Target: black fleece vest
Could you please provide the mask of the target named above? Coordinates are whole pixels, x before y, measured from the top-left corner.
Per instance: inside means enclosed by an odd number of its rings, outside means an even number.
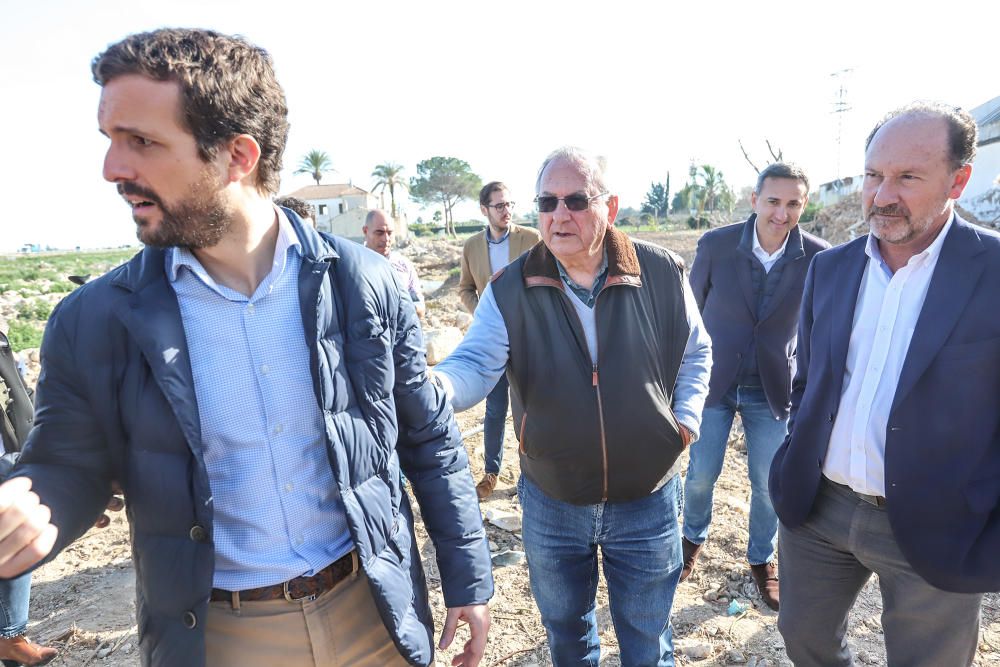
[[[613,230],[608,234],[609,279],[595,301],[598,359],[596,366],[591,361],[583,327],[558,275],[552,254],[540,243],[494,278],[491,286],[506,326],[510,347],[507,371],[514,403],[522,414],[515,413],[515,428],[519,434],[522,472],[552,498],[576,504],[634,500],[649,495],[665,476],[683,449],[678,425],[671,408],[674,387],[689,333],[682,288],[683,269],[666,249],[632,240]]]

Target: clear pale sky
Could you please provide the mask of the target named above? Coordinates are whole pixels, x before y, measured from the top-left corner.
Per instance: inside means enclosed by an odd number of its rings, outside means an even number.
[[[402,163],[411,177],[418,161],[436,155],[462,157],[485,180],[507,180],[522,213],[529,209],[537,167],[550,150],[571,143],[605,154],[623,206],[639,206],[651,182],[670,175],[673,192],[683,185],[691,161],[716,165],[737,190],[756,177],[737,147],[740,138],[757,163],[766,162],[765,138],[807,169],[815,185],[838,177],[837,123],[832,111],[840,81],[831,73],[851,68],[843,78],[851,111],[844,115],[839,175],[861,173],[864,135],[885,111],[915,99],[934,99],[971,108],[999,95],[1000,2],[684,2],[504,2],[381,2],[141,1],[0,0],[0,126],[4,133],[0,180],[7,214],[0,225],[0,251],[28,242],[73,248],[134,243],[134,227],[128,209],[100,174],[106,141],[97,131],[96,112],[100,89],[90,78],[89,61],[109,44],[130,33],[166,26],[205,27],[242,35],[270,51],[289,102],[291,130],[285,155],[282,194],[312,182],[308,176],[291,174],[302,155],[312,148],[328,151],[337,170],[324,183],[351,181],[370,190],[372,167],[387,160]],[[410,218],[431,215],[405,199]],[[480,216],[471,204],[457,211],[458,219]]]

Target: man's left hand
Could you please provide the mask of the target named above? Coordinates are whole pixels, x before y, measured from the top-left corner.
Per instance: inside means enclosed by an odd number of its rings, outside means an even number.
[[[477,667],[484,655],[490,622],[489,610],[486,604],[478,604],[448,609],[441,638],[439,644],[439,649],[443,650],[450,646],[454,638],[459,621],[463,621],[469,624],[470,639],[466,642],[463,652],[453,658],[451,664],[455,667]]]
[[[682,441],[682,447],[686,448],[690,445],[693,436],[691,432],[684,424],[678,423],[678,428]]]

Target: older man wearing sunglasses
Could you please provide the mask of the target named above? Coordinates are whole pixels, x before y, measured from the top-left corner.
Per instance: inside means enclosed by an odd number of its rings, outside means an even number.
[[[598,664],[600,652],[595,606],[599,547],[623,666],[673,666],[670,610],[682,563],[678,515],[679,493],[678,456],[697,436],[710,373],[710,343],[679,258],[663,248],[632,240],[613,227],[619,200],[605,181],[605,161],[573,147],[552,152],[540,169],[535,188],[542,242],[496,275],[482,295],[469,334],[452,355],[436,368],[436,377],[459,411],[480,402],[505,371],[515,400],[522,475],[517,488],[523,511],[523,534],[532,590],[545,624],[554,665]]]

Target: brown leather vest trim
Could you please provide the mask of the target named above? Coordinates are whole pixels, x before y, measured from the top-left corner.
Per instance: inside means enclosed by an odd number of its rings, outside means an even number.
[[[605,245],[608,255],[608,277],[607,284],[615,284],[624,283],[634,285],[641,285],[641,270],[634,245],[629,237],[624,233],[612,226],[608,228],[605,238]],[[554,256],[544,243],[538,243],[527,254],[523,270],[525,286],[536,286],[543,285],[563,287]]]

